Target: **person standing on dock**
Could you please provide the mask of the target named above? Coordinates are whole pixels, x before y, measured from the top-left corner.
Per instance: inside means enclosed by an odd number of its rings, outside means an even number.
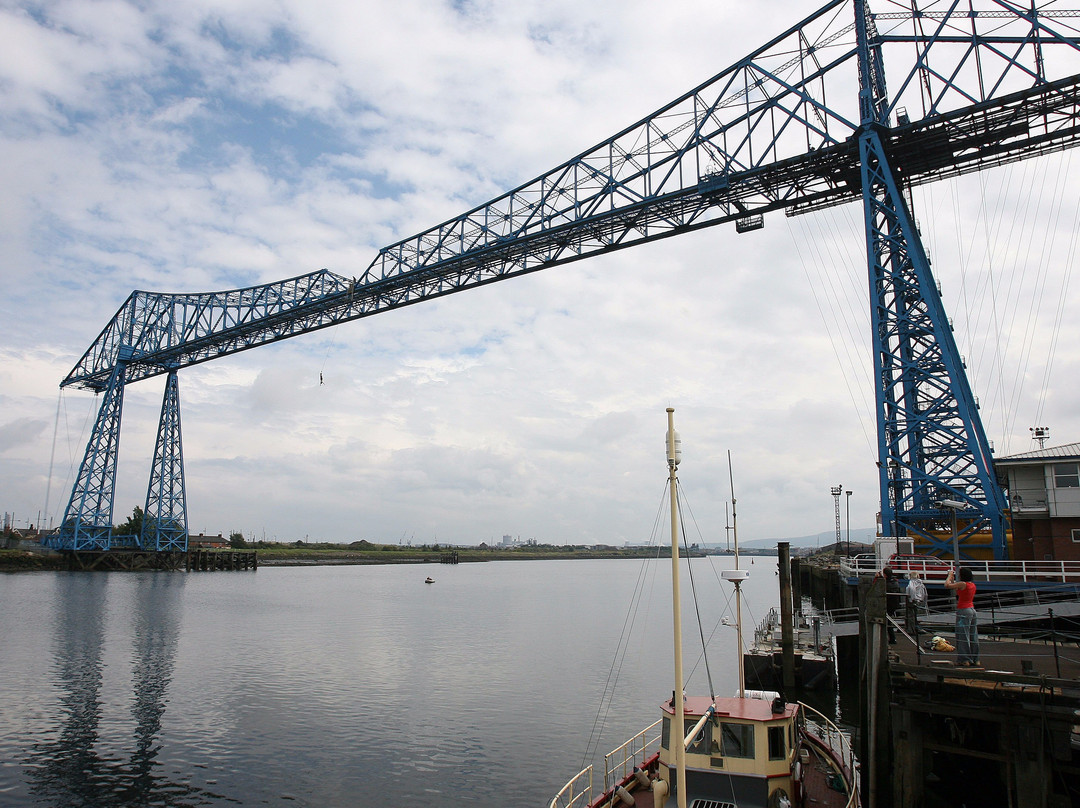
[[[927,590],[918,573],[913,571],[909,575],[909,581],[906,590],[905,619],[906,629],[913,639],[918,643],[918,622],[919,610],[925,606],[927,601]]]
[[[973,603],[976,588],[971,570],[966,567],[961,567],[959,573],[959,581],[954,580],[954,573],[951,568],[944,584],[945,588],[957,592],[956,621],[956,632],[958,659],[958,665],[966,667],[974,667],[979,665],[979,645],[976,612]]]

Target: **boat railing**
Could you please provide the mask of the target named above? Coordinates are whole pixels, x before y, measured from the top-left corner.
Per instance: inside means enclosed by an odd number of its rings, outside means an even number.
[[[592,787],[593,766],[590,764],[567,783],[563,787],[549,803],[549,808],[578,808],[582,806],[588,806],[591,799]]]
[[[632,775],[635,768],[643,765],[654,752],[659,750],[661,719],[647,727],[604,756],[604,785],[602,794],[605,794]],[[591,804],[593,784],[594,767],[590,765],[583,769],[562,788],[549,804],[549,808],[577,808]]]
[[[654,748],[658,751],[661,738],[659,729],[662,719],[655,722],[604,756],[604,789],[605,793],[633,773],[634,768],[643,765],[644,761],[651,755]]]
[[[858,780],[859,772],[850,736],[842,731],[833,721],[819,711],[803,702],[799,702],[804,724],[808,726],[813,735],[831,750],[838,764],[844,768],[842,774],[851,786],[846,808],[850,808],[858,804],[859,785]]]

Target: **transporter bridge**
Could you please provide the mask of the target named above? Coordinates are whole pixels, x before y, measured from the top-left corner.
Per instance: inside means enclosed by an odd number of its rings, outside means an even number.
[[[363,273],[351,278],[324,270],[261,286],[201,294],[132,293],[60,385],[102,393],[100,408],[54,546],[67,551],[96,551],[128,546],[159,552],[184,551],[188,536],[177,373],[185,367],[415,303],[649,242],[732,222],[739,233],[762,226],[764,214],[809,215],[824,207],[857,202],[863,209],[871,317],[882,529],[885,537],[908,537],[938,553],[952,555],[949,526],[959,518],[961,556],[1006,557],[1005,500],[994,474],[989,444],[906,192],[915,186],[1073,147],[1080,134],[1080,11],[1060,9],[1056,2],[991,0],[908,2],[833,0],[712,78],[587,151],[485,204],[380,250]],[[113,498],[124,388],[133,381],[168,375],[140,536],[124,537],[112,534]]]

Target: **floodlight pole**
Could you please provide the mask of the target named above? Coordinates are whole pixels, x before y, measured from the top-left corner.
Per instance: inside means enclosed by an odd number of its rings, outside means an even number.
[[[850,489],[846,491],[846,519],[847,523],[846,527],[847,547],[847,556],[851,558],[850,533],[850,499],[853,492]]]
[[[836,541],[835,546],[837,551],[841,542],[840,500],[843,489],[842,485],[831,487],[830,492],[834,498],[835,512],[835,529]]]

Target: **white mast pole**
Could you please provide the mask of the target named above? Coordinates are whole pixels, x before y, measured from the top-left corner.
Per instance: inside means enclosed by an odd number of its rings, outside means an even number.
[[[745,696],[745,673],[743,657],[743,633],[741,603],[741,578],[737,576],[732,579],[735,587],[737,618],[737,654],[740,696]],[[733,476],[730,450],[728,450],[729,482],[732,506],[732,529],[735,545],[735,571],[740,570],[739,563],[737,528],[736,502],[733,484]]]
[[[673,417],[674,409],[670,407],[666,409],[668,417],[667,446],[667,459],[669,470],[669,495],[670,501],[673,609],[674,665],[675,688],[673,694],[674,724],[669,735],[669,742],[675,757],[676,775],[676,792],[678,808],[686,808],[686,786],[685,753],[682,740],[685,729],[685,719],[683,695],[683,681],[679,568],[678,526],[677,515],[677,468],[680,458],[677,448]]]

